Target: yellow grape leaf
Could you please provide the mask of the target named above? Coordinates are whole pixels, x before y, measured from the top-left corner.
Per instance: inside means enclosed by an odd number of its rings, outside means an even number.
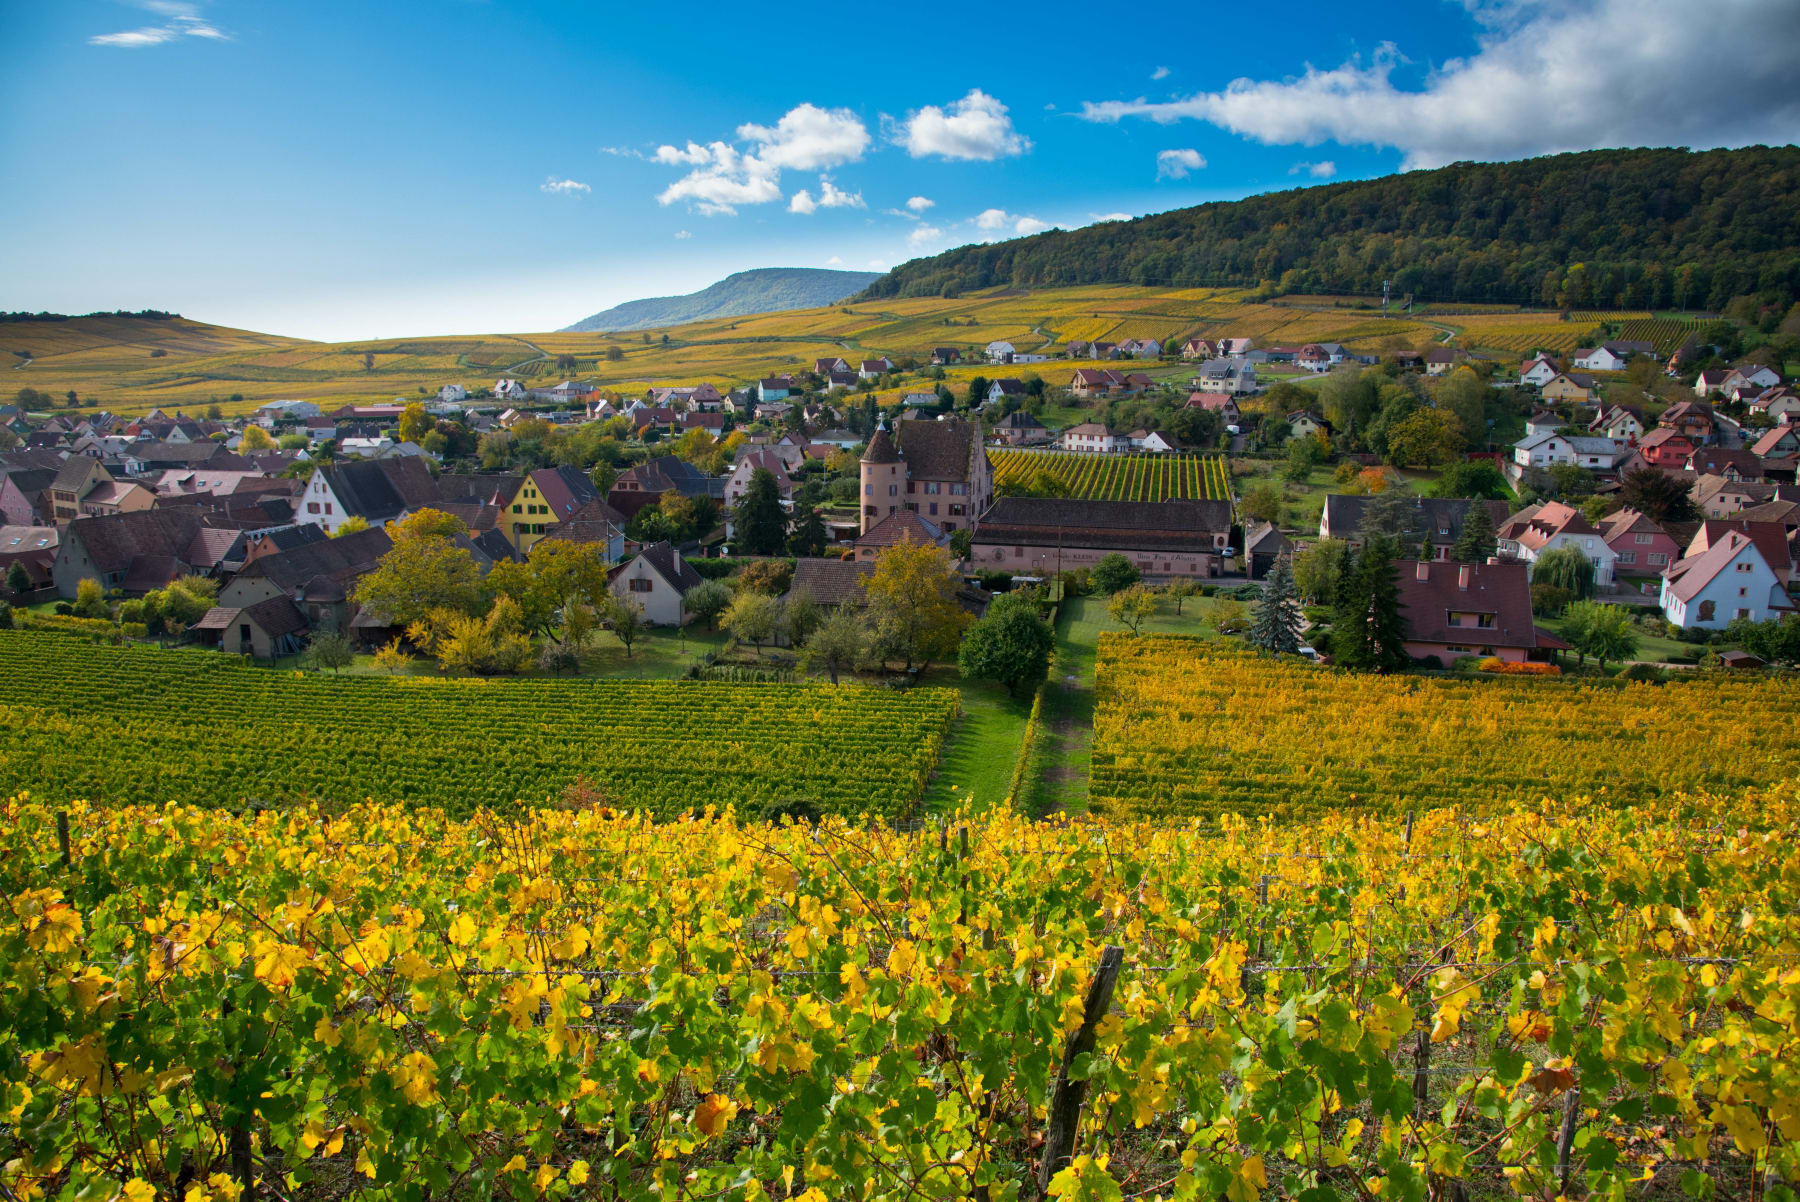
[[[733,1101],[716,1094],[710,1094],[697,1105],[694,1114],[694,1124],[707,1138],[715,1137],[721,1134],[738,1111],[738,1105]]]
[[[453,920],[449,928],[449,937],[452,943],[457,946],[465,946],[472,942],[477,933],[477,924],[467,913],[463,913]]]

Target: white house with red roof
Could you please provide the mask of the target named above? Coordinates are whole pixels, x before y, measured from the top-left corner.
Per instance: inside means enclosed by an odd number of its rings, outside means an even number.
[[[1575,547],[1594,564],[1596,586],[1610,590],[1614,582],[1617,554],[1608,544],[1604,534],[1590,522],[1581,511],[1561,502],[1547,502],[1528,507],[1509,517],[1496,533],[1499,552],[1533,566],[1547,552],[1565,547]]]
[[[1750,535],[1732,529],[1702,553],[1682,560],[1664,573],[1660,603],[1668,623],[1683,628],[1718,629],[1739,618],[1762,622],[1792,612],[1795,608],[1786,590]]]

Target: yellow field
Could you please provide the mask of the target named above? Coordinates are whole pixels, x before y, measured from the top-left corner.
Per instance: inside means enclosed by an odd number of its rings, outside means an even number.
[[[323,344],[173,320],[82,318],[53,323],[0,323],[0,349],[28,349],[37,357],[0,356],[0,364],[13,370],[11,389],[0,383],[0,396],[28,386],[59,395],[69,389],[118,413],[138,413],[154,407],[198,409],[217,401],[228,414],[277,398],[353,403],[435,391],[444,384],[489,385],[502,374],[539,382],[573,376],[632,393],[654,384],[738,385],[833,354],[851,361],[878,355],[926,357],[934,346],[955,346],[967,352],[996,340],[1010,341],[1021,351],[1057,354],[1070,340],[1177,339],[1196,335],[1252,337],[1264,345],[1336,340],[1370,352],[1430,345],[1438,331],[1420,322],[1252,302],[1242,289],[1160,289],[1118,285],[1040,290],[996,290],[955,298],[888,300],[708,321],[632,334],[559,333],[418,338]],[[1059,361],[1010,369],[1006,375],[1034,371],[1053,384],[1064,384],[1079,363]],[[952,373],[954,382],[997,369],[973,366]],[[557,368],[555,358],[575,356],[574,368]],[[623,354],[616,362],[606,357],[613,346]]]
[[[1594,322],[1573,320],[1566,322],[1548,314],[1480,314],[1459,316],[1449,321],[1461,330],[1458,343],[1467,348],[1481,347],[1527,354],[1537,347],[1564,352],[1591,345],[1599,333]]]

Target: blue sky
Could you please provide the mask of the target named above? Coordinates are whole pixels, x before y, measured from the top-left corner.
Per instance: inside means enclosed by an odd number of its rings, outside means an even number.
[[[1716,0],[1703,23],[1682,0],[1411,0],[1363,7],[1289,0],[1264,25],[1251,10],[1151,4],[1124,11],[1055,3],[987,12],[963,3],[860,6],[852,24],[841,4],[634,6],[465,0],[0,0],[8,63],[0,82],[0,309],[166,308],[222,324],[328,339],[556,328],[623,299],[696,289],[732,271],[757,266],[883,267],[962,243],[1407,168],[1610,145],[1739,145],[1800,137],[1800,88],[1788,59],[1800,39],[1800,5],[1790,0]]]

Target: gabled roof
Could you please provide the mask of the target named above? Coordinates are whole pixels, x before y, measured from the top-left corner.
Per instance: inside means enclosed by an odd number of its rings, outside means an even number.
[[[346,515],[360,516],[371,522],[383,522],[397,518],[409,510],[426,506],[439,498],[436,484],[425,465],[415,458],[329,464],[318,469],[341,504]]]
[[[385,530],[377,527],[351,533],[264,556],[247,565],[240,576],[244,578],[266,578],[283,592],[291,593],[321,575],[344,581],[361,576],[371,570],[392,546],[392,540]]]
[[[1559,535],[1600,535],[1600,531],[1592,525],[1581,511],[1561,502],[1554,501],[1528,507],[1509,518],[1498,531],[1498,537],[1516,541],[1522,546],[1538,551]]]
[[[260,600],[250,606],[238,608],[214,607],[193,625],[192,630],[228,630],[242,619],[248,619],[273,638],[301,631],[307,628],[307,620],[287,594]]]
[[[1664,528],[1646,515],[1634,509],[1624,508],[1602,518],[1599,525],[1603,536],[1608,543],[1625,534],[1666,534]]]
[[[1777,451],[1781,443],[1795,439],[1800,433],[1790,426],[1776,426],[1764,432],[1757,440],[1751,449],[1752,453],[1758,457],[1770,456]]]
[[[609,543],[628,525],[628,519],[604,500],[597,497],[585,504],[556,526],[549,537],[575,543]]]
[[[1473,505],[1485,505],[1494,525],[1498,526],[1508,519],[1504,502],[1458,498],[1419,497],[1414,500],[1403,536],[1419,537],[1429,530],[1435,543],[1452,546],[1460,537],[1463,525]],[[1335,538],[1344,538],[1353,531],[1359,534],[1371,497],[1330,494],[1325,499],[1325,523]]]
[[[1443,561],[1435,562],[1402,562],[1397,565],[1401,612],[1410,642],[1468,644],[1529,649],[1566,646],[1534,626],[1527,565],[1520,563],[1463,564]],[[1493,624],[1489,627],[1456,625],[1449,618],[1453,614],[1489,615]]]
[[[679,555],[668,541],[664,540],[642,547],[636,558],[643,560],[669,583],[683,594],[703,583],[703,578],[684,558]]]
[[[1702,554],[1730,534],[1736,533],[1748,538],[1754,543],[1767,564],[1778,571],[1786,571],[1791,567],[1792,553],[1787,541],[1787,528],[1780,522],[1751,521],[1740,518],[1708,519],[1702,522],[1698,531],[1685,549],[1685,554],[1691,556]]]
[[[571,516],[584,505],[599,498],[599,493],[588,476],[573,465],[536,469],[528,476],[550,508],[552,515],[560,520]]]
[[[64,545],[78,541],[97,570],[107,574],[127,572],[139,557],[153,557],[173,560],[186,553],[203,523],[199,510],[190,508],[144,510],[98,517],[76,518],[70,522],[63,536]]]
[[[1729,531],[1703,553],[1682,559],[1664,573],[1671,593],[1684,602],[1692,600],[1696,596],[1742,554],[1753,555],[1767,564],[1751,537],[1736,531]]]
[[[982,544],[1120,548],[1154,551],[1211,552],[1215,549],[1215,535],[1231,530],[1231,506],[1225,501],[1111,501],[1090,499],[1009,497],[1000,499],[985,513],[974,537]]]
[[[922,518],[914,511],[902,509],[885,517],[856,540],[856,547],[883,547],[910,541],[921,544],[945,545],[949,540],[937,525]]]
[[[799,558],[796,563],[788,594],[789,600],[806,599],[821,606],[833,606],[847,603],[859,605],[864,602],[863,585],[876,569],[873,561],[815,558]]]

